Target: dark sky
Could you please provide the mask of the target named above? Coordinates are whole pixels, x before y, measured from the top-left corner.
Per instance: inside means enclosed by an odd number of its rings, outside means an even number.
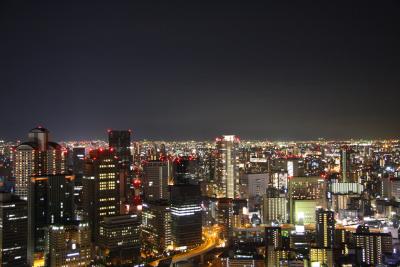
[[[40,1],[0,0],[0,137],[9,139],[24,138],[29,129],[40,124],[49,128],[55,139],[105,138],[107,128],[133,128],[135,139],[211,139],[220,134],[236,134],[244,138],[292,139],[335,138],[383,138],[400,136],[399,106],[400,96],[400,1],[225,1],[98,1]]]

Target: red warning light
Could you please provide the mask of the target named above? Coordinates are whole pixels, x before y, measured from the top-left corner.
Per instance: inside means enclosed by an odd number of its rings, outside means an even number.
[[[134,196],[133,201],[134,205],[140,205],[141,203],[141,197],[139,196]]]
[[[133,180],[133,183],[132,183],[135,188],[140,188],[141,184],[141,183],[140,179],[137,179],[137,178]]]

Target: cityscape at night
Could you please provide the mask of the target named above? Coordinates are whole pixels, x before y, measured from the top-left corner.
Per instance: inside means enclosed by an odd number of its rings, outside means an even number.
[[[400,267],[400,2],[396,0],[374,1],[349,0],[321,1],[308,0],[300,1],[176,1],[0,0],[0,203],[0,267],[208,267]]]

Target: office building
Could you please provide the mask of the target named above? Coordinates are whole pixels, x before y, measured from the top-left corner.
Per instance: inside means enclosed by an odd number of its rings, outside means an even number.
[[[267,193],[263,195],[262,208],[262,215],[263,223],[267,224],[270,223],[285,223],[289,220],[288,207],[288,200],[285,194],[281,193],[278,189],[272,188],[268,188]]]
[[[119,162],[122,163],[129,165],[132,161],[131,146],[131,131],[129,130],[109,130],[108,132],[109,148],[114,149],[116,152],[117,157],[119,158]]]
[[[375,265],[383,264],[384,254],[392,254],[393,250],[392,237],[390,233],[377,233],[369,231],[368,227],[359,227],[356,232],[352,235],[353,245],[357,248],[361,250],[361,261],[357,264],[363,264],[372,265],[377,266]]]
[[[145,201],[155,201],[163,199],[169,199],[169,191],[168,187],[170,183],[170,170],[171,166],[169,161],[160,161],[150,161],[146,162],[143,168],[144,174],[144,195]]]
[[[105,217],[99,226],[99,237],[97,242],[99,255],[107,266],[113,266],[132,265],[137,262],[140,252],[140,217],[136,214],[129,214],[119,216]]]
[[[310,260],[311,266],[334,266],[333,251],[331,248],[323,248],[319,247],[315,248],[313,246],[310,250]]]
[[[171,211],[169,202],[165,200],[158,201],[147,203],[143,205],[142,218],[142,234],[143,246],[144,250],[154,254],[159,255],[165,251],[172,248],[171,223]]]
[[[174,248],[190,248],[201,244],[202,240],[202,223],[201,200],[200,185],[182,184],[181,184],[171,186],[171,228],[172,240]]]
[[[265,241],[266,249],[268,249],[268,247],[273,247],[273,249],[276,249],[283,246],[282,239],[282,234],[281,227],[269,226],[267,227],[265,227]]]
[[[115,152],[110,149],[100,149],[91,151],[90,156],[85,163],[85,174],[83,178],[83,197],[84,215],[85,221],[88,221],[92,231],[92,240],[96,241],[98,238],[99,225],[104,217],[118,215],[120,209],[119,192],[119,174]]]
[[[27,262],[27,241],[28,219],[27,202],[9,193],[0,193],[0,266],[26,266]]]
[[[92,256],[91,240],[90,235],[91,231],[87,222],[72,221],[67,223],[59,225],[51,225],[48,230],[48,241],[46,262],[46,266],[54,267],[73,266],[89,266]]]
[[[247,205],[247,200],[245,199],[233,199],[232,201],[233,215],[233,219],[232,226],[235,227],[241,227],[249,223],[249,217]]]
[[[334,212],[329,210],[325,210],[319,207],[316,211],[316,244],[318,248],[333,248],[334,242],[334,235],[335,225]]]
[[[75,185],[81,185],[82,181],[82,178],[84,174],[85,156],[85,148],[83,147],[74,147],[72,151],[72,171],[75,176]]]
[[[49,175],[47,176],[38,176],[30,178],[28,205],[28,258],[30,263],[33,263],[34,259],[43,254],[46,248],[46,235],[49,225],[63,224],[74,219],[74,207],[73,203],[74,181],[74,176],[66,175]]]
[[[226,241],[224,242],[229,242],[230,239],[232,234],[233,220],[233,204],[232,199],[228,198],[219,198],[217,201],[216,219],[217,223],[222,227],[221,239],[222,238]]]

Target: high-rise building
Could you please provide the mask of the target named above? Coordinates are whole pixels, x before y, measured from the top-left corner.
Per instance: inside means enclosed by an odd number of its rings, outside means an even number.
[[[225,135],[221,137],[216,139],[216,143],[217,155],[215,173],[215,179],[217,186],[217,197],[226,198],[235,198],[239,197],[239,175],[238,156],[238,152],[239,140],[236,136],[232,135]]]
[[[81,185],[82,181],[82,178],[84,174],[85,156],[85,148],[83,147],[74,147],[72,153],[72,171],[76,178],[75,180],[75,184],[77,185]]]
[[[169,199],[169,189],[168,189],[170,178],[170,165],[169,161],[160,161],[150,161],[146,162],[143,168],[144,170],[144,196],[146,201],[156,201],[162,199]]]
[[[108,133],[109,147],[115,150],[116,150],[116,154],[119,159],[119,162],[129,165],[132,161],[131,148],[131,131],[129,130],[109,130]]]
[[[99,255],[107,266],[114,266],[131,265],[137,261],[140,253],[140,243],[139,239],[140,235],[140,226],[141,222],[139,216],[136,214],[129,214],[127,215],[122,215],[118,216],[106,217],[104,219],[100,224],[99,229],[99,238],[97,244],[99,248]]]
[[[46,247],[46,234],[50,225],[63,224],[74,219],[73,191],[74,189],[73,184],[74,176],[64,175],[49,175],[47,176],[38,176],[30,178],[28,205],[28,258],[30,263],[33,263],[35,256],[44,254]]]
[[[83,178],[83,195],[84,217],[89,223],[92,230],[92,238],[95,242],[98,238],[99,230],[99,224],[105,218],[103,217],[118,215],[120,209],[119,192],[118,162],[114,151],[110,149],[100,149],[91,151],[90,156],[85,163],[85,174]]]
[[[321,208],[320,208],[316,210],[316,244],[318,248],[333,248],[334,242],[335,221],[334,216],[334,212],[329,210],[325,210]]]
[[[277,171],[279,172],[275,172],[270,175],[269,183],[271,187],[273,187],[282,191],[284,191],[288,189],[288,173],[285,171]]]
[[[340,151],[340,169],[342,178],[342,182],[346,183],[347,182],[353,182],[352,164],[351,157],[351,151],[349,148],[345,147]]]
[[[233,199],[232,201],[233,215],[233,219],[232,226],[235,227],[241,227],[249,223],[248,208],[248,203],[246,199]]]
[[[173,168],[173,178],[174,184],[181,183],[190,183],[194,184],[198,183],[198,159],[195,158],[191,156],[182,156],[180,157],[176,157],[172,164]]]
[[[393,250],[392,237],[390,233],[379,233],[371,232],[367,229],[361,231],[357,229],[357,232],[353,234],[353,245],[361,250],[362,257],[361,258],[361,262],[358,263],[359,265],[366,264],[370,266],[375,266],[383,264],[384,254],[392,254]]]
[[[144,204],[142,214],[142,228],[143,248],[147,251],[159,255],[171,247],[172,243],[171,228],[171,211],[169,202],[165,200],[161,200]]]
[[[333,253],[333,249],[329,248],[313,247],[314,248],[310,248],[310,258],[311,266],[334,266]]]
[[[201,244],[202,240],[202,223],[201,200],[200,185],[182,184],[181,184],[171,186],[171,229],[173,245],[176,248],[183,248],[181,247],[189,248]]]
[[[222,238],[226,240],[228,243],[231,238],[232,234],[233,220],[233,206],[232,199],[228,198],[219,198],[217,204],[216,220],[218,224],[222,227]]]
[[[133,203],[134,189],[130,187],[133,180],[133,174],[131,168],[133,161],[131,150],[131,130],[108,130],[109,149],[114,151],[118,159],[119,179],[119,197],[122,205],[120,205],[120,213],[127,213],[133,209],[126,210],[125,207]]]
[[[283,194],[277,189],[272,187],[267,189],[267,193],[263,195],[262,210],[262,217],[264,223],[270,223],[274,222],[285,223],[289,220],[288,207],[288,200],[285,194]]]
[[[61,225],[51,225],[48,230],[48,242],[47,251],[46,266],[54,267],[71,266],[89,266],[92,254],[90,232],[89,224],[85,222],[72,221]]]
[[[289,265],[290,252],[288,249],[284,248],[278,248],[274,249],[272,245],[267,248],[266,258],[267,256],[266,267],[286,266],[295,266],[293,265]],[[302,265],[295,265],[298,266],[304,266],[304,264]]]
[[[29,179],[33,176],[50,175],[63,174],[65,171],[65,162],[63,150],[59,144],[49,141],[49,131],[42,127],[38,127],[31,130],[28,135],[29,140],[17,146],[14,155],[14,172],[16,184],[15,185],[15,191],[18,196],[25,200],[28,198],[28,193]]]
[[[281,247],[282,247],[282,234],[281,227],[267,226],[269,227],[265,227],[265,242],[267,249],[270,245],[271,246],[275,249]]]
[[[28,221],[27,202],[16,196],[7,193],[0,193],[0,266],[26,266],[27,262],[27,237]]]

